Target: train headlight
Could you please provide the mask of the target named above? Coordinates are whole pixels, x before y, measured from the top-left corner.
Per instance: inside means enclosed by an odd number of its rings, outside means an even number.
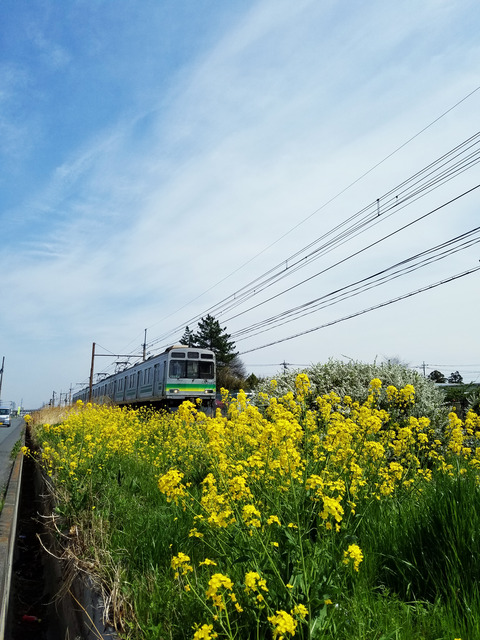
[[[179,389],[177,388],[172,388],[174,389],[170,389],[169,392],[172,393],[179,393]]]
[[[206,394],[212,394],[215,392],[211,389],[205,389],[204,392]]]

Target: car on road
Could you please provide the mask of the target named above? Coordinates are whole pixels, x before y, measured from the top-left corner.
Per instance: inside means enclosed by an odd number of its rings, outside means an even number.
[[[0,407],[0,425],[3,425],[9,427],[10,425],[10,409],[8,408],[4,408]]]

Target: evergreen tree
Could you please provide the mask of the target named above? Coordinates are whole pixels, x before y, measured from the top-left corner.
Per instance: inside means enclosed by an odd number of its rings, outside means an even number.
[[[190,347],[196,346],[195,340],[195,336],[194,331],[190,330],[188,326],[186,326],[185,331],[183,335],[180,339],[180,344]]]
[[[259,385],[260,381],[260,379],[253,373],[252,373],[246,378],[245,383],[246,389],[250,390],[254,389]]]
[[[208,315],[201,319],[198,325],[198,330],[195,336],[195,346],[210,349],[214,352],[219,366],[224,366],[229,364],[236,358],[238,354],[235,350],[235,345],[234,341],[230,340],[231,335],[226,332],[226,328],[221,328],[219,322],[212,315]]]
[[[434,370],[428,375],[428,379],[432,380],[433,382],[440,383],[445,383],[446,379],[442,372],[438,371],[439,370]]]
[[[461,384],[463,381],[461,374],[457,371],[453,372],[452,372],[448,378],[448,382],[450,383]]]

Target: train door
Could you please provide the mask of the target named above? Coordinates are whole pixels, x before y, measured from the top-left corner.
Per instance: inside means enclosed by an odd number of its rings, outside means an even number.
[[[136,382],[135,397],[136,399],[140,399],[140,393],[141,379],[142,371],[138,371],[137,373]]]
[[[159,376],[159,372],[160,364],[158,363],[154,365],[153,377],[152,394],[153,397],[158,397],[156,396],[160,395],[159,390],[160,380]]]
[[[163,398],[164,397],[166,396],[166,387],[167,367],[167,362],[166,358],[163,362],[162,384],[161,394]]]

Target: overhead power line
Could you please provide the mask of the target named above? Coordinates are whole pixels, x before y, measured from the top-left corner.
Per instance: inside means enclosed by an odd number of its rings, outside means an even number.
[[[294,285],[239,313],[234,316],[227,318],[226,322],[230,321],[279,297],[293,290],[299,286],[308,282],[321,275],[361,254],[379,244],[385,240],[390,238],[399,233],[446,207],[468,194],[479,188],[480,184],[474,187],[424,214],[414,220],[357,251],[316,273],[310,276],[304,280]]]
[[[432,367],[463,367],[461,368],[468,367],[480,367],[480,364],[429,364],[425,366]]]
[[[325,294],[315,299],[279,313],[266,319],[259,321],[232,334],[232,338],[237,342],[250,338],[288,323],[353,297],[405,275],[471,247],[480,242],[480,226],[463,234],[401,261],[364,278]]]
[[[242,297],[237,294],[231,302],[230,306],[225,308],[224,312],[235,308],[253,296],[257,296],[260,292],[311,263],[367,230],[367,227],[375,226],[415,201],[419,196],[407,204],[406,199],[400,200],[395,200],[396,204],[384,209],[377,208],[366,222],[351,229],[347,235],[340,236],[332,241],[326,243],[309,255],[293,264],[288,260],[289,265],[284,267],[282,271],[265,283],[256,285]],[[480,185],[472,188],[415,220],[378,240],[371,244],[326,268],[267,299],[234,316],[229,317],[224,321],[228,322],[237,317],[268,302],[273,299],[285,294],[344,262],[356,256],[409,227],[441,209],[474,190]],[[477,152],[476,162],[480,162],[480,147]],[[399,207],[396,211],[386,212]]]
[[[471,97],[480,90],[480,84],[435,118],[428,124],[392,151],[332,197],[299,222],[292,227],[277,239],[244,263],[197,296],[160,320],[149,327],[150,328],[159,324],[188,306],[237,273],[283,239],[292,232],[341,196],[364,178],[414,140]],[[209,311],[208,310],[203,314],[192,318],[183,323],[181,328],[198,320]],[[151,344],[152,345],[162,341],[178,330],[176,327],[174,330],[165,336],[160,337]]]
[[[302,249],[291,255],[263,274],[206,310],[148,343],[150,348],[159,343],[165,341],[208,314],[220,317],[281,280],[347,242],[369,228],[383,222],[428,193],[480,162],[480,132],[477,132],[442,156],[365,207],[331,229]],[[279,293],[275,297],[283,294],[366,250],[408,227],[404,225],[392,233],[312,276]],[[415,221],[423,219],[478,187],[478,185],[429,212]],[[243,312],[244,313],[273,299],[268,299]],[[232,316],[225,321],[229,321],[239,316]],[[314,249],[311,248],[323,241],[321,245]]]
[[[235,300],[235,305],[244,303],[238,294],[251,285],[254,290],[251,295],[256,295],[257,284],[260,279],[268,277],[281,266],[286,273],[280,276],[291,275],[305,264],[331,251],[364,231],[370,225],[377,224],[419,198],[449,181],[471,168],[478,162],[478,151],[474,147],[480,134],[477,133],[378,199],[299,251],[285,259],[278,265],[219,303],[220,306],[227,301]],[[196,300],[238,272],[338,198],[361,180],[460,105],[480,90],[480,85],[466,95],[394,150],[302,220],[293,226],[285,233],[257,254],[180,308],[153,324],[150,328],[164,321]],[[197,315],[147,344],[150,347],[168,339],[179,331],[197,321],[207,313],[224,314],[230,309],[216,305]],[[312,248],[327,238],[331,238],[323,245]],[[291,259],[297,260],[297,264],[288,264]],[[266,288],[271,285],[267,279],[264,284]],[[387,196],[391,196],[392,201],[387,202]],[[308,255],[302,254],[312,249]]]
[[[363,310],[323,324],[275,341],[243,351],[238,355],[242,355],[288,341],[296,338],[342,322],[367,313],[374,310],[393,304],[399,301],[419,294],[437,287],[460,278],[464,277],[480,270],[480,266],[475,268],[468,270],[427,286],[397,297],[385,302],[375,305]]]

